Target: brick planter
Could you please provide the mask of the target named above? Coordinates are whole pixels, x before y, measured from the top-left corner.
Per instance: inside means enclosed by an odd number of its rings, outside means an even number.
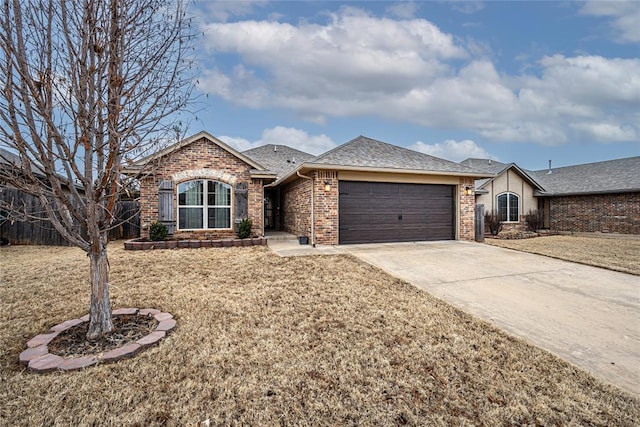
[[[48,333],[37,335],[27,342],[27,349],[20,353],[19,358],[20,363],[27,365],[29,370],[40,373],[57,370],[68,371],[82,369],[97,364],[111,362],[130,357],[165,338],[167,334],[175,328],[176,322],[172,314],[154,309],[120,308],[112,311],[113,316],[129,314],[136,314],[152,316],[159,322],[155,329],[149,334],[135,341],[118,348],[100,354],[66,358],[48,352],[48,344],[60,333],[76,325],[89,321],[89,315],[76,319],[68,320],[52,327]]]
[[[166,249],[199,248],[241,247],[260,246],[268,245],[266,237],[253,237],[255,238],[239,239],[205,240],[177,240],[155,241],[148,241],[144,239],[133,239],[124,242],[124,250],[143,250]]]

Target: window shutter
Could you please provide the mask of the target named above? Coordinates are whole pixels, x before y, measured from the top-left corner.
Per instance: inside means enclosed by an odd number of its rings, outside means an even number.
[[[167,227],[168,234],[173,234],[175,229],[174,208],[174,190],[173,181],[169,180],[160,180],[158,192],[158,220]]]
[[[238,231],[237,230],[239,224],[243,219],[248,217],[248,183],[245,182],[236,184],[234,191],[234,230]]]

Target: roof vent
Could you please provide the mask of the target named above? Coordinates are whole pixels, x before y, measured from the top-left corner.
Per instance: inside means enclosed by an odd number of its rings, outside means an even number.
[[[552,174],[552,168],[551,170],[552,160],[549,160],[548,162],[549,164],[547,174],[548,175]]]
[[[277,152],[277,145],[274,145],[274,147],[273,151],[276,152]]]
[[[488,165],[492,165],[492,159],[488,159]]]
[[[295,157],[292,157],[291,163],[295,163],[294,164],[296,163]]]

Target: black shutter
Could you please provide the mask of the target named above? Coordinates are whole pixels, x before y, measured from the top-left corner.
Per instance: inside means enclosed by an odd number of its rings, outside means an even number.
[[[239,224],[243,219],[248,217],[248,183],[245,182],[236,184],[234,191],[234,223],[233,228],[237,233]]]
[[[167,227],[168,234],[173,234],[175,229],[174,208],[174,192],[173,181],[169,180],[160,180],[158,192],[158,220]]]

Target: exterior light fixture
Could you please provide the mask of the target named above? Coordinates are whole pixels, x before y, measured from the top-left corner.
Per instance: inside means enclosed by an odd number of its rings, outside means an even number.
[[[331,182],[327,180],[325,180],[324,183],[324,190],[325,192],[329,192],[331,189]]]
[[[465,189],[465,195],[471,195],[473,194],[473,190],[470,186],[466,186]]]

